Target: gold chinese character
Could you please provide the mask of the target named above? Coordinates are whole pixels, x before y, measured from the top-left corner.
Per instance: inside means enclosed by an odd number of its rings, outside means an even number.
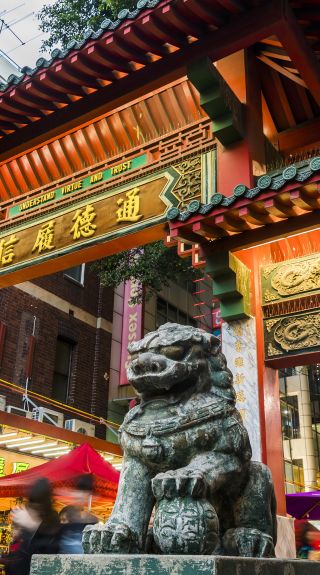
[[[244,392],[242,391],[236,393],[236,401],[239,402],[243,402],[241,403],[245,402],[246,398]]]
[[[14,462],[13,465],[13,469],[12,473],[19,473],[28,469],[30,465],[29,463],[23,462]]]
[[[240,373],[236,373],[235,375],[234,384],[237,385],[243,385],[245,380],[245,378],[244,374]]]
[[[241,341],[237,340],[235,344],[235,348],[238,353],[241,353],[242,349],[242,346]]]
[[[236,357],[234,361],[234,365],[237,367],[243,367],[244,363],[243,357]]]
[[[243,334],[243,329],[241,325],[236,325],[234,329],[234,332],[236,336],[242,336]]]
[[[96,217],[95,211],[92,205],[87,205],[84,210],[77,210],[73,218],[74,224],[71,229],[70,233],[73,234],[73,239],[79,239],[81,236],[87,238],[92,236],[95,232],[97,226],[93,222]]]
[[[245,422],[246,418],[246,409],[240,409],[238,410],[243,421],[243,423]]]
[[[121,206],[116,212],[117,216],[117,222],[136,222],[140,220],[143,216],[142,214],[139,214],[140,208],[140,199],[138,195],[140,191],[139,187],[136,187],[126,193],[127,200],[120,198],[117,202],[118,205]]]
[[[14,245],[19,241],[16,237],[14,233],[8,240],[2,239],[0,242],[0,265],[6,265],[11,264],[15,256],[14,251]]]
[[[54,241],[54,226],[55,222],[52,220],[43,225],[38,232],[37,236],[36,241],[32,249],[32,253],[37,250],[39,254],[46,250],[50,250],[54,248],[53,239]]]

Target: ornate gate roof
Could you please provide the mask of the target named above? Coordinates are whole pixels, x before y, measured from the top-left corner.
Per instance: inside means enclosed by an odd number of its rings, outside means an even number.
[[[264,114],[274,126],[274,135],[278,138],[281,150],[289,150],[298,141],[309,144],[313,137],[309,125],[315,119],[320,124],[320,72],[318,59],[320,50],[320,23],[317,15],[318,7],[314,1],[252,0],[139,0],[135,11],[121,10],[116,21],[106,20],[98,31],[89,30],[81,42],[71,41],[66,50],[53,49],[50,59],[40,58],[34,69],[24,68],[22,76],[10,76],[7,83],[0,86],[0,154],[3,158],[23,142],[76,125],[80,117],[88,119],[114,108],[129,100],[183,76],[187,63],[208,54],[214,62],[239,50],[253,45],[263,83]]]

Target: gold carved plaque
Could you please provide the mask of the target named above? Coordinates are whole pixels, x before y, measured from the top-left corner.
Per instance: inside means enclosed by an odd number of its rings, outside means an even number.
[[[82,198],[80,202],[69,205],[65,210],[52,213],[51,217],[41,217],[35,218],[26,224],[19,222],[8,231],[0,235],[0,285],[1,277],[22,268],[40,263],[54,257],[71,253],[85,247],[116,238],[123,238],[124,236],[164,221],[166,212],[172,204],[170,193],[179,178],[179,174],[171,170],[158,173],[129,185],[122,186],[113,190],[102,190],[102,194],[88,199]]]
[[[320,350],[320,311],[312,313],[302,313],[271,319],[273,320],[265,320],[265,328],[264,330],[266,359],[281,355],[305,353]]]
[[[314,254],[314,255],[306,257],[289,260],[278,264],[270,265],[263,267],[261,276],[262,280],[263,304],[268,304],[279,300],[296,298],[297,296],[301,297],[310,293],[320,292],[320,254]]]

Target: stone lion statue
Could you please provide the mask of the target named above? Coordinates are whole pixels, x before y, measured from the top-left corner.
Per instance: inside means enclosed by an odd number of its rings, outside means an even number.
[[[271,475],[268,468],[263,464],[251,461],[251,447],[247,432],[236,408],[232,372],[227,368],[225,356],[221,352],[219,338],[194,327],[168,323],[130,345],[131,363],[128,370],[128,378],[140,398],[140,404],[129,411],[121,428],[121,444],[125,453],[116,502],[111,516],[104,526],[86,528],[84,535],[84,550],[91,553],[142,553],[148,551],[154,553],[212,554],[273,557],[276,538],[275,500]]]

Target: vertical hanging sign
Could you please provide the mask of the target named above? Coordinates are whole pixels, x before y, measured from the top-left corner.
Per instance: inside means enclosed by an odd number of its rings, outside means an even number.
[[[138,282],[134,281],[129,281],[125,283],[124,296],[123,324],[122,329],[121,355],[120,370],[120,385],[124,385],[128,384],[127,374],[126,372],[130,358],[128,351],[128,346],[129,344],[142,338],[142,321],[143,317],[142,308],[142,303],[133,304],[129,301],[137,294],[138,288]]]

